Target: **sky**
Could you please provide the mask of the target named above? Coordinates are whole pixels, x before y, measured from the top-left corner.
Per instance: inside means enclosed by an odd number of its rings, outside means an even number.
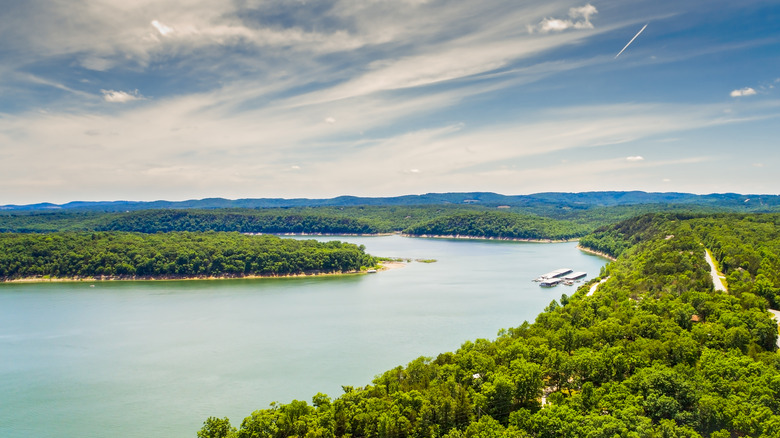
[[[553,0],[0,0],[4,12],[0,16],[0,205],[45,202],[225,198],[371,196],[482,191],[513,195],[552,191],[641,190],[662,192],[780,194],[780,3],[775,1],[665,0],[560,1]]]

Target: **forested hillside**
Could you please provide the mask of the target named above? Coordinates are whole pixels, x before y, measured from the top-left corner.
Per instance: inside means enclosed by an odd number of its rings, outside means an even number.
[[[363,388],[345,387],[343,395],[333,398],[317,393],[311,402],[294,401],[255,411],[234,428],[227,419],[208,418],[198,437],[550,437],[780,437],[780,356],[777,352],[777,325],[770,317],[762,287],[778,288],[777,277],[768,275],[779,255],[775,216],[691,216],[657,215],[641,217],[603,230],[583,242],[620,255],[602,274],[607,280],[589,295],[590,284],[581,287],[572,297],[562,296],[537,317],[536,321],[502,331],[495,340],[480,339],[464,343],[458,351],[420,358],[381,374]],[[729,276],[729,292],[714,292],[704,252],[709,245]]]
[[[540,239],[563,240],[579,237],[586,232],[586,228],[566,221],[555,221],[536,216],[497,212],[464,212],[441,217],[409,227],[403,232],[415,236],[436,236],[481,237],[517,239]]]
[[[780,232],[778,228],[780,224],[780,215],[774,214],[763,215],[733,215],[716,218],[702,218],[692,222],[696,234],[702,237],[703,242],[711,251],[723,273],[727,276],[726,280],[732,293],[752,293],[767,300],[772,308],[780,309]]]
[[[337,241],[322,243],[311,240],[282,239],[274,236],[247,236],[236,233],[196,233],[182,232],[161,234],[115,233],[76,233],[65,232],[50,234],[22,234],[0,233],[0,281],[34,278],[104,278],[116,279],[180,278],[266,276],[320,273],[351,272],[375,265],[375,260],[364,252],[363,247]]]
[[[567,239],[580,237],[597,228],[652,211],[668,211],[680,214],[709,213],[720,210],[708,207],[687,205],[640,205],[603,207],[546,205],[533,208],[500,206],[501,208],[478,205],[313,207],[253,209],[163,209],[120,212],[65,211],[0,213],[0,232],[119,231],[150,233],[177,231],[233,231],[245,233],[279,233],[366,234],[394,233],[451,235],[456,234],[473,237],[541,239]]]
[[[44,203],[25,205],[0,205],[0,211],[71,211],[118,212],[155,209],[249,209],[317,207],[415,206],[480,205],[493,208],[500,205],[522,208],[531,213],[540,214],[537,210],[570,209],[583,209],[603,207],[649,205],[658,206],[674,204],[704,206],[746,212],[771,212],[780,208],[780,196],[730,193],[701,195],[686,193],[666,193],[635,191],[603,191],[574,193],[552,192],[523,195],[505,195],[488,192],[463,192],[433,193],[387,197],[369,197],[341,196],[327,199],[289,198],[253,198],[237,199],[211,198],[180,201],[155,201],[147,202],[125,201],[108,201],[94,202],[76,201],[63,204]]]
[[[188,210],[148,210],[120,213],[66,212],[0,215],[0,231],[9,232],[102,231],[122,231],[148,233],[179,231],[201,232],[206,231],[233,231],[247,233],[374,234],[400,232],[411,234],[452,234],[457,231],[466,236],[493,237],[516,237],[534,239],[557,239],[577,237],[585,234],[592,226],[526,214],[502,212],[477,206],[463,206],[373,207],[333,207],[254,210],[244,209]]]

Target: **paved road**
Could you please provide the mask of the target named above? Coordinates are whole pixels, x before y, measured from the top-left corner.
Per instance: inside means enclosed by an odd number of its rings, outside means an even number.
[[[723,283],[720,277],[712,259],[709,252],[705,250],[705,258],[707,262],[710,266],[711,271],[711,275],[715,291],[726,291],[726,288]]]
[[[589,291],[586,296],[592,296],[598,287],[599,286],[604,283],[610,278],[608,277],[606,277],[598,282],[598,283],[593,284],[590,288]]]
[[[771,309],[767,310],[773,315],[773,319],[777,320],[775,321],[780,321],[780,311]],[[780,338],[779,337],[777,341],[777,345],[780,349]]]

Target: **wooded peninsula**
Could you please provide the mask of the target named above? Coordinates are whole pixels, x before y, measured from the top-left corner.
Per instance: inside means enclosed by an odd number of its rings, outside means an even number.
[[[237,278],[255,276],[287,276],[292,275],[357,272],[376,265],[376,260],[365,252],[365,247],[335,241],[323,243],[312,240],[283,239],[275,236],[249,236],[236,233],[201,233],[179,232],[152,234],[120,232],[58,232],[46,234],[28,234],[0,233],[0,279],[7,281],[25,279],[146,279]]]

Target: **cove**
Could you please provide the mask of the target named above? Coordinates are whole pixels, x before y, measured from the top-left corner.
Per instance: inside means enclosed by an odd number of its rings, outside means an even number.
[[[531,321],[550,301],[575,292],[574,287],[541,288],[531,279],[561,266],[588,272],[588,278],[595,277],[607,260],[577,251],[575,242],[550,244],[519,242],[403,238],[399,236],[363,237],[328,237],[316,240],[340,240],[365,245],[371,255],[417,259],[437,259],[436,263],[409,263],[406,267],[368,275],[241,280],[12,284],[0,284],[0,437],[193,437],[208,416],[229,417],[235,426],[253,410],[267,407],[272,401],[288,402],[294,399],[309,401],[319,391],[334,398],[342,394],[341,385],[364,386],[376,375],[421,356],[434,357],[476,338],[494,338],[498,330]]]

